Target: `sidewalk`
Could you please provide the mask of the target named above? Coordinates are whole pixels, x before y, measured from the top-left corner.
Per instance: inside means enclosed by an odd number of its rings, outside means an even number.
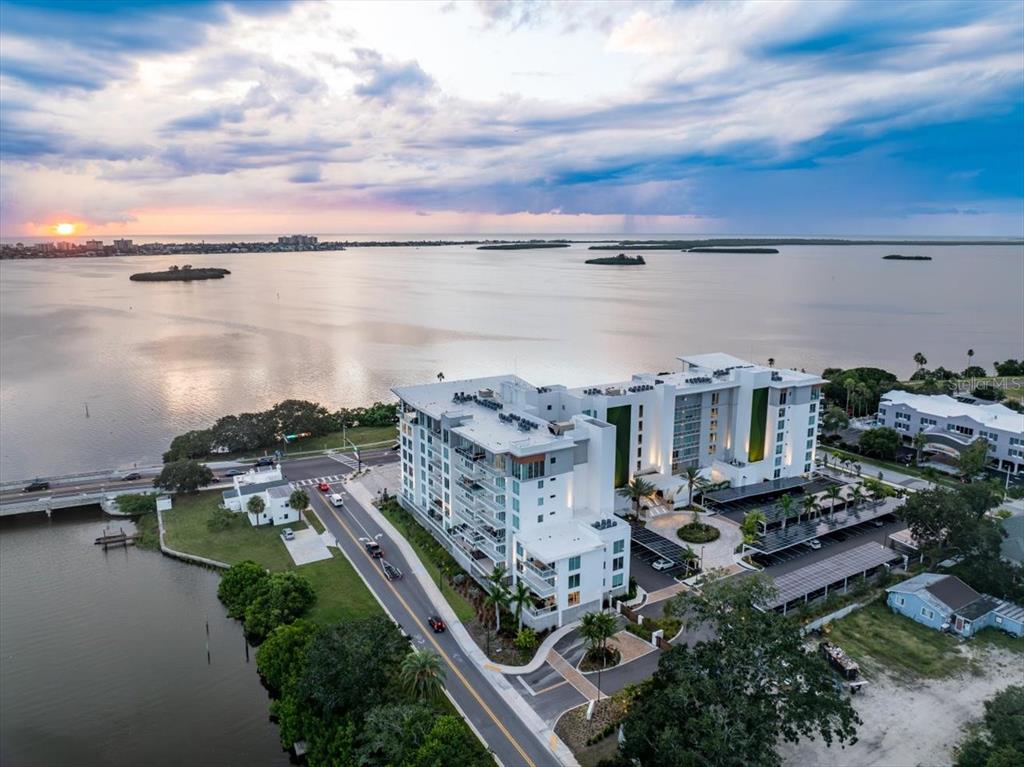
[[[419,583],[448,627],[451,634],[467,657],[484,671],[483,675],[497,692],[545,747],[551,750],[560,763],[572,767],[580,767],[571,751],[526,702],[502,673],[499,668],[490,662],[468,633],[423,566],[416,553],[405,539],[373,504],[374,498],[360,480],[345,480],[346,489],[381,529],[385,531],[399,549]]]

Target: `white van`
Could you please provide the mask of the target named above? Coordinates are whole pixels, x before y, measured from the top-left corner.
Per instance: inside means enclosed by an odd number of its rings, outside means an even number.
[[[343,497],[339,494],[335,493],[330,496],[330,501],[334,507],[343,507]]]

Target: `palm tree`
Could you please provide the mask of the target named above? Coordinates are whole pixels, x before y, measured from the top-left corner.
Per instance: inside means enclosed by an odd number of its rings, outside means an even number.
[[[840,495],[840,487],[836,485],[832,485],[825,491],[831,502],[830,507],[830,519],[834,518],[835,507]]]
[[[919,370],[923,368],[927,363],[927,358],[920,352],[916,352],[913,357],[913,361],[918,365]]]
[[[523,629],[522,613],[523,607],[530,602],[532,595],[530,589],[520,580],[516,580],[515,589],[509,594],[510,603],[514,609],[514,613],[519,630]]]
[[[971,365],[972,359],[975,354],[973,348],[969,348],[967,351],[968,367],[972,366]]]
[[[444,373],[440,371],[437,375],[437,378],[438,382],[443,382],[445,379]]]
[[[806,495],[801,502],[803,512],[809,517],[820,509],[814,495]]]
[[[850,503],[852,503],[855,509],[860,507],[866,499],[866,495],[861,484],[856,484],[851,491]]]
[[[912,443],[916,451],[915,458],[915,465],[920,463],[922,455],[922,450],[927,442],[927,439],[923,432],[917,432],[912,439]]]
[[[485,607],[493,606],[495,611],[496,626],[495,631],[500,633],[500,611],[508,605],[510,597],[509,593],[503,582],[504,576],[504,569],[501,565],[496,565],[486,581],[488,581],[487,596],[484,601]]]
[[[615,616],[610,613],[598,611],[585,614],[582,618],[579,632],[586,642],[591,651],[600,649],[602,654],[602,668],[606,665],[607,655],[607,641],[618,631],[618,625]]]
[[[789,516],[791,515],[794,504],[794,500],[792,496],[787,494],[779,498],[778,505],[782,512],[782,527],[785,529]]]
[[[767,361],[769,368],[773,368],[775,364],[775,360],[773,357],[769,357]]]
[[[288,505],[294,510],[301,512],[309,506],[309,497],[307,492],[300,489],[296,489],[291,494],[289,498]]]
[[[266,505],[261,495],[255,494],[247,501],[247,508],[248,512],[258,518],[260,514],[264,511]]]
[[[758,525],[764,523],[766,519],[764,513],[758,510],[746,514],[741,525],[741,529],[744,543],[749,544],[756,539],[758,531]]]
[[[845,411],[848,415],[850,411],[850,400],[851,394],[854,390],[857,384],[855,378],[849,377],[843,380],[843,384],[847,394]]]
[[[430,701],[436,699],[443,688],[445,679],[445,672],[440,656],[432,651],[414,649],[405,656],[400,668],[400,676],[407,689],[420,701]]]
[[[685,471],[685,479],[689,494],[688,501],[688,507],[693,507],[693,497],[695,490],[701,489],[705,483],[697,468],[688,465]]]
[[[635,503],[635,515],[639,520],[640,512],[640,505],[642,500],[651,496],[656,492],[655,486],[643,478],[636,475],[628,484],[618,489],[617,493],[622,497],[628,498]]]

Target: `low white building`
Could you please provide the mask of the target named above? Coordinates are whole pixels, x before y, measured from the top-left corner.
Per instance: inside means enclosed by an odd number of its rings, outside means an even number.
[[[290,483],[284,479],[279,466],[262,470],[253,470],[233,478],[234,489],[222,492],[223,507],[238,513],[245,513],[253,526],[266,524],[283,525],[299,521],[300,513],[288,505],[292,489]],[[251,513],[248,506],[249,500],[257,495],[264,501],[264,510],[258,515]]]
[[[634,375],[629,381],[590,387],[535,386],[513,375],[399,387],[393,391],[402,402],[400,428],[402,483],[400,499],[476,579],[484,579],[498,564],[533,591],[534,601],[524,611],[526,622],[537,628],[561,625],[599,607],[603,600],[624,594],[629,586],[630,526],[614,515],[617,489],[641,474],[668,498],[683,492],[686,467],[695,467],[707,478],[736,486],[811,473],[822,379],[810,374],[755,365],[724,354],[681,357],[681,371]]]
[[[975,404],[964,402],[947,395],[924,395],[895,390],[882,395],[876,419],[879,424],[897,431],[905,445],[912,445],[915,434],[921,433],[925,435],[924,454],[939,454],[957,458],[961,450],[981,438],[988,443],[989,462],[992,467],[1015,474],[1024,470],[1024,415],[999,404]]]

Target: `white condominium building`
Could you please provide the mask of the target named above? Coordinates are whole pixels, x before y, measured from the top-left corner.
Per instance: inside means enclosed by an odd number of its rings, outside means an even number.
[[[963,448],[982,438],[988,442],[989,465],[1015,474],[1024,469],[1024,415],[999,404],[974,404],[961,401],[947,395],[923,395],[895,390],[883,395],[880,401],[877,417],[879,423],[900,433],[904,444],[911,445],[916,434],[924,434],[923,453],[938,454],[956,458]]]
[[[681,357],[682,371],[635,375],[627,382],[571,389],[561,386],[536,387],[513,375],[394,388],[402,404],[400,427],[402,474],[401,500],[476,579],[483,579],[499,564],[534,593],[524,612],[526,623],[538,628],[559,625],[600,607],[603,600],[628,591],[630,556],[630,526],[613,514],[624,502],[615,490],[640,473],[667,498],[679,497],[686,467],[698,468],[704,478],[740,485],[801,475],[812,471],[821,379],[812,375],[754,365],[724,354]]]

